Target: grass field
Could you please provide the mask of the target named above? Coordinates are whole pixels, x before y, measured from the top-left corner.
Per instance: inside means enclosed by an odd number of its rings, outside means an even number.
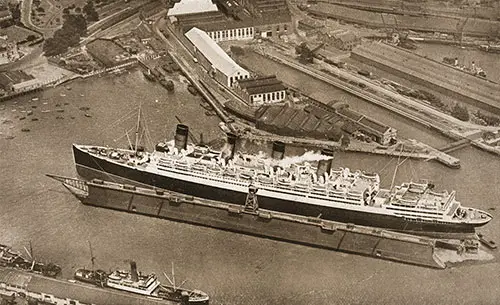
[[[7,40],[9,42],[20,42],[26,40],[26,38],[30,35],[34,35],[39,38],[39,34],[28,29],[16,26],[11,26],[9,27],[0,29],[0,35],[5,35],[8,37]]]

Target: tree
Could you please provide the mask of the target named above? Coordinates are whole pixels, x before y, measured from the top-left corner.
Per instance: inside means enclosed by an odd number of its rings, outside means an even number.
[[[350,136],[345,133],[342,134],[341,143],[341,147],[343,148],[347,148],[349,146],[350,142]]]
[[[454,117],[460,120],[464,121],[468,121],[470,117],[467,108],[464,106],[459,105],[461,104],[456,103],[453,108],[451,114]]]
[[[57,30],[54,34],[54,37],[50,38],[46,40],[43,48],[47,56],[53,56],[61,54],[67,51],[69,47],[72,47],[78,45],[81,37],[86,35],[87,27],[87,23],[85,19],[82,15],[64,15],[64,23],[61,29]]]
[[[94,22],[98,20],[99,18],[98,14],[93,5],[93,3],[92,1],[88,1],[86,5],[83,7],[83,11],[86,17],[87,21]]]

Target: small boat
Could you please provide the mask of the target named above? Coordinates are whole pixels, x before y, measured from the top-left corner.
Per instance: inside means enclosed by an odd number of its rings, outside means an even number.
[[[480,242],[490,249],[497,249],[497,245],[494,241],[490,240],[488,240],[480,233],[477,234]]]
[[[33,99],[32,97],[32,101],[37,101],[40,99],[38,97],[34,97]]]
[[[188,87],[187,88],[190,93],[194,95],[197,95],[198,93],[197,89],[193,86],[192,85],[188,85]]]

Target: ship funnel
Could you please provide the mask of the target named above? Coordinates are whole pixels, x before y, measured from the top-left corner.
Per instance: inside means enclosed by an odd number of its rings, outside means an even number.
[[[318,179],[323,176],[326,173],[330,174],[331,167],[332,163],[332,159],[334,154],[332,150],[330,149],[324,149],[321,151],[321,155],[331,157],[325,160],[321,160],[318,162],[317,171],[317,175]]]
[[[227,147],[224,153],[226,154],[225,157],[229,158],[227,159],[231,159],[233,158],[235,153],[236,143],[238,137],[235,134],[231,133],[227,133]]]
[[[138,280],[138,276],[136,263],[135,261],[131,261],[130,263],[131,271],[131,279],[133,282],[137,282]]]
[[[273,142],[272,151],[272,158],[276,160],[281,160],[284,158],[285,150],[285,143],[284,143],[280,141],[275,141]]]
[[[183,149],[186,150],[187,146],[187,139],[189,131],[189,127],[185,125],[181,124],[177,124],[176,131],[174,139],[175,144],[175,148],[179,149],[177,150],[179,151]]]

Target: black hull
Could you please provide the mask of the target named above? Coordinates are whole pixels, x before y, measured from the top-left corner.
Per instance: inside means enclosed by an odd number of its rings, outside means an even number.
[[[346,223],[351,223],[364,226],[376,227],[413,234],[429,235],[461,234],[475,234],[475,226],[468,224],[462,224],[416,221],[399,217],[335,208],[323,207],[262,196],[258,196],[259,207],[269,210],[312,217],[319,217],[323,219]],[[197,197],[236,204],[244,205],[247,194],[175,179],[126,167],[109,161],[97,158],[73,146],[73,150],[77,172],[83,179],[101,179],[119,183],[138,184],[142,186],[155,187],[173,191]]]

